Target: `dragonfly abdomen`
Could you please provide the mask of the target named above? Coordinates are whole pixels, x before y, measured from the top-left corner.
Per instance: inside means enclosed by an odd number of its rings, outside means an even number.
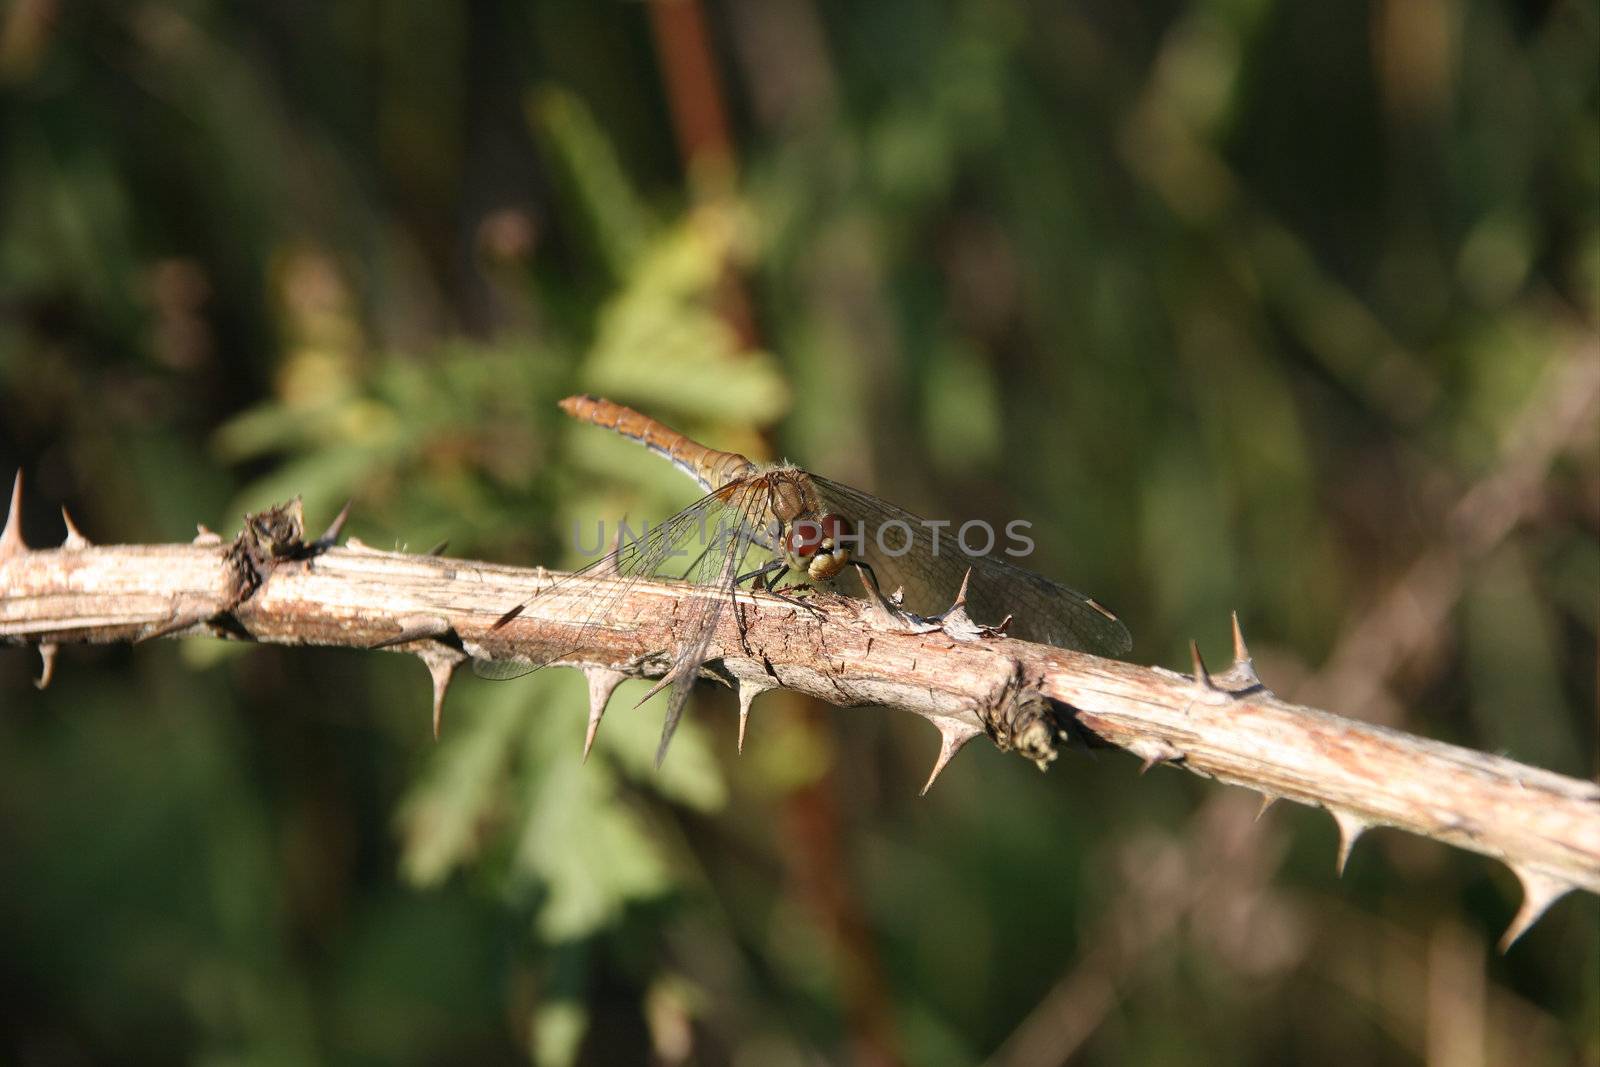
[[[756,466],[743,455],[708,448],[637,411],[605,399],[586,394],[571,396],[561,401],[560,406],[571,417],[613,431],[664,457],[699,483],[706,490],[716,490],[752,473]]]

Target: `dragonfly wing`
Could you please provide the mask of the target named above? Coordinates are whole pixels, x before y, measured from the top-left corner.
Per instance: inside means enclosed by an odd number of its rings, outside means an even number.
[[[558,650],[526,661],[474,656],[473,671],[481,677],[499,681],[519,677],[565,658],[584,646],[590,630],[609,621],[637,579],[694,579],[704,568],[709,539],[717,529],[729,525],[735,512],[728,504],[741,502],[741,494],[724,490],[708,494],[636,539],[626,540],[587,566],[558,578],[506,612],[496,626],[503,626],[540,601],[572,590],[584,579],[604,575],[615,579],[609,592],[591,599],[586,609],[567,622],[575,631],[570,640],[554,647]]]
[[[698,558],[688,579],[702,590],[690,605],[688,615],[679,626],[680,640],[669,673],[660,684],[670,683],[672,688],[656,758],[656,767],[660,766],[702,666],[707,662],[710,645],[722,612],[735,598],[737,580],[769,514],[765,484],[756,478],[732,495],[723,513],[729,524]]]
[[[903,587],[907,609],[930,616],[948,609],[970,569],[967,610],[975,621],[992,625],[1011,615],[1010,635],[1065,648],[1116,656],[1127,653],[1133,645],[1128,630],[1115,615],[1088,596],[991,554],[974,554],[961,549],[956,530],[944,525],[936,532],[919,516],[873,496],[819,476],[811,475],[826,505],[863,525],[861,557],[872,567],[885,595]]]
[[[753,477],[708,494],[637,540],[621,544],[599,560],[552,583],[506,613],[501,624],[509,622],[541,598],[572,588],[575,579],[599,573],[615,578],[611,593],[595,598],[577,625],[577,634],[564,646],[566,650],[528,661],[474,658],[473,670],[489,679],[512,679],[566,658],[582,646],[588,631],[609,621],[635,581],[647,578],[684,580],[693,588],[687,604],[678,614],[677,643],[669,670],[654,692],[669,685],[672,689],[656,763],[661,763],[707,654],[723,608],[733,600],[736,580],[752,548],[764,539],[762,525],[770,516],[766,483]]]

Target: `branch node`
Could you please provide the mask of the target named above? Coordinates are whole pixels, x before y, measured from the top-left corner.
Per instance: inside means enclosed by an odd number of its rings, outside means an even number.
[[[1045,771],[1057,756],[1056,737],[1062,733],[1060,717],[1051,701],[1031,686],[1021,663],[1013,660],[1012,670],[997,690],[978,703],[977,711],[984,730],[1000,751],[1015,751]]]

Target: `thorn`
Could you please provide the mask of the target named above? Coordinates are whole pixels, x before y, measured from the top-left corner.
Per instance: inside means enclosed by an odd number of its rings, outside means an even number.
[[[1280,798],[1273,794],[1262,792],[1258,809],[1255,815],[1255,820],[1259,821],[1262,817]]]
[[[432,724],[434,741],[439,741],[441,729],[443,703],[447,689],[457,668],[468,658],[464,652],[446,646],[430,645],[416,653],[430,672],[432,683]]]
[[[742,679],[736,679],[736,687],[739,703],[738,752],[742,755],[749,715],[754,698],[772,687]]]
[[[323,534],[313,542],[313,547],[323,550],[334,546],[349,516],[353,500],[347,500],[343,507]]]
[[[449,538],[439,541],[425,553],[428,556],[437,557],[442,556],[449,544]]]
[[[1553,903],[1575,888],[1571,883],[1537,868],[1512,867],[1523,887],[1523,900],[1517,912],[1508,926],[1498,945],[1499,950],[1503,955],[1534,924]]]
[[[1182,751],[1169,743],[1156,739],[1142,738],[1129,743],[1126,747],[1134,754],[1142,758],[1143,762],[1139,774],[1143,775],[1156,765],[1179,759],[1183,756]]]
[[[45,642],[37,645],[41,660],[41,672],[39,678],[34,681],[36,689],[42,690],[48,687],[52,680],[59,645],[53,642]]]
[[[618,685],[628,677],[621,672],[601,667],[580,668],[587,679],[588,687],[589,709],[582,759],[586,763],[596,737],[599,726],[608,704]]]
[[[21,554],[29,550],[23,539],[21,529],[21,503],[23,480],[22,471],[19,467],[15,477],[6,523],[0,534],[0,558]]]
[[[203,524],[197,524],[197,534],[191,543],[199,545],[216,545],[221,544],[222,540],[221,536]]]
[[[960,588],[952,605],[951,610],[965,606],[967,600],[968,586],[973,568],[969,566],[964,574]]]
[[[402,628],[400,633],[368,646],[370,650],[379,650],[415,641],[438,637],[450,632],[451,624],[441,616],[417,615],[402,616],[398,621]]]
[[[980,727],[959,720],[949,719],[941,719],[934,722],[941,735],[941,747],[931,772],[919,795],[926,795],[936,780],[957,752],[982,731]]]
[[[1249,665],[1251,661],[1251,656],[1248,650],[1242,631],[1237,611],[1231,612],[1234,655],[1234,666]]]
[[[1253,690],[1266,690],[1255,670],[1252,658],[1245,642],[1237,611],[1232,616],[1233,650],[1233,662],[1222,676],[1231,692],[1237,686],[1234,696],[1239,697]]]
[[[1194,680],[1197,684],[1208,690],[1215,690],[1216,687],[1205,664],[1196,641],[1191,639],[1190,645]]]
[[[1328,809],[1338,826],[1340,837],[1336,867],[1337,874],[1342,878],[1350,854],[1356,842],[1373,824],[1349,811],[1337,809]]]
[[[623,546],[622,529],[622,522],[616,528],[611,547],[607,554],[601,560],[594,570],[597,577],[614,578],[622,577],[620,566],[620,554]]]
[[[91,547],[91,543],[80,531],[72,519],[65,505],[63,505],[61,511],[67,534],[62,546],[64,549],[75,550]]]

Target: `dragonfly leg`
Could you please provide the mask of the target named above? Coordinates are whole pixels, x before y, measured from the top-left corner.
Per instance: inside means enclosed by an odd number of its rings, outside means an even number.
[[[808,611],[819,619],[826,619],[826,613],[812,604],[802,600],[797,597],[789,595],[787,591],[776,588],[770,588],[765,590],[778,599],[795,607]],[[810,589],[809,585],[785,587],[788,589],[795,589],[799,588]]]
[[[781,560],[774,559],[764,564],[759,568],[735,579],[735,584],[740,585],[752,579],[756,581],[757,587],[765,591],[771,592],[771,575],[787,570],[787,564]]]

